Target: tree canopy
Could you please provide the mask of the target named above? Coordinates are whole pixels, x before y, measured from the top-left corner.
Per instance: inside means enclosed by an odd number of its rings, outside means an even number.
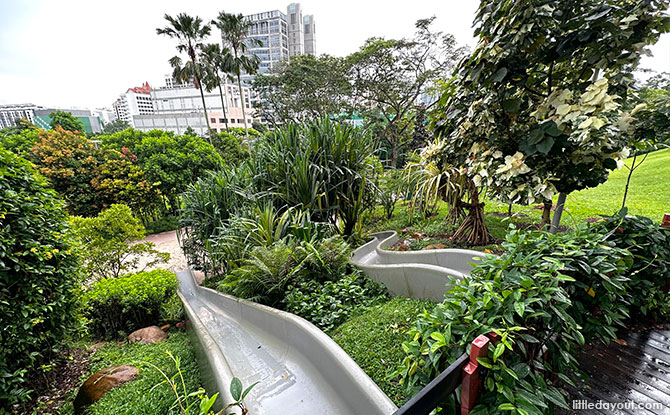
[[[72,115],[72,113],[58,110],[53,112],[49,115],[51,119],[50,124],[51,128],[56,129],[56,127],[60,127],[67,131],[77,132],[84,133],[84,128],[83,123]]]

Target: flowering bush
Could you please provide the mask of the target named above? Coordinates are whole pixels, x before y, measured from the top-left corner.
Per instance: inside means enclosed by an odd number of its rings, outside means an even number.
[[[11,405],[29,399],[29,385],[25,384],[30,368],[40,367],[38,362],[46,360],[56,351],[68,327],[73,327],[76,285],[80,275],[78,258],[73,251],[73,241],[69,231],[64,204],[54,191],[49,189],[46,180],[36,172],[29,162],[4,149],[0,149],[0,260],[0,408],[7,408]]]

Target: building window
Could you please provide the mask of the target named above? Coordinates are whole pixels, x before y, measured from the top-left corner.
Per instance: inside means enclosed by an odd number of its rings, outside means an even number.
[[[219,119],[219,123],[225,123],[226,122],[225,119],[221,118]]]
[[[212,123],[216,123],[216,118],[210,118],[210,122]]]
[[[241,119],[236,120],[239,122],[237,123],[241,123],[240,124],[245,122]]]
[[[230,119],[230,123],[235,123],[235,119]]]

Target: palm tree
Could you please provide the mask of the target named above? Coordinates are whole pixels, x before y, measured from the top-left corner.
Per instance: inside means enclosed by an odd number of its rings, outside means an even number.
[[[243,14],[235,15],[221,11],[216,19],[210,22],[221,30],[224,47],[229,47],[232,51],[231,71],[228,73],[236,76],[240,95],[245,128],[246,139],[248,143],[248,129],[244,95],[241,84],[241,73],[254,74],[258,68],[259,60],[257,56],[249,57],[245,55],[249,46],[257,45],[262,47],[262,43],[256,39],[247,39],[248,28],[252,25],[251,21],[245,19]]]
[[[231,51],[227,48],[221,48],[219,44],[206,44],[202,51],[202,60],[205,66],[205,76],[203,82],[207,90],[211,91],[214,87],[218,87],[220,94],[223,114],[227,132],[228,130],[228,119],[226,113],[223,90],[222,91],[223,75],[232,71],[232,56]]]
[[[170,59],[170,63],[174,69],[173,76],[180,82],[187,82],[192,79],[195,86],[199,88],[201,96],[208,134],[208,136],[212,136],[207,111],[203,89],[200,80],[202,76],[202,66],[198,63],[197,58],[200,51],[202,51],[204,39],[211,33],[211,27],[203,22],[200,17],[193,17],[181,12],[174,18],[165,13],[164,17],[169,23],[167,27],[155,29],[158,35],[165,35],[178,40],[177,51],[180,53],[186,53],[189,59],[188,63],[183,65],[180,57],[176,56]]]

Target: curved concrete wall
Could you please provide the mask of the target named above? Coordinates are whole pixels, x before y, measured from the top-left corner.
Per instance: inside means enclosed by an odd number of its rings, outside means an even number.
[[[444,293],[448,291],[451,277],[460,279],[469,274],[475,264],[487,254],[479,251],[459,249],[442,249],[419,251],[408,251],[398,252],[385,249],[393,245],[399,239],[396,231],[387,231],[373,234],[374,239],[358,248],[352,253],[351,262],[375,281],[384,284],[392,295],[436,301],[443,301]]]
[[[250,414],[256,415],[288,413],[302,415],[350,414],[389,415],[398,409],[395,405],[347,354],[328,336],[309,322],[292,314],[240,299],[198,285],[188,269],[177,274],[180,281],[179,294],[183,302],[197,340],[197,353],[202,364],[204,383],[210,393],[221,392],[219,404],[233,401],[228,391],[230,381],[234,375],[241,379],[245,388],[256,381],[260,382],[245,399]]]

